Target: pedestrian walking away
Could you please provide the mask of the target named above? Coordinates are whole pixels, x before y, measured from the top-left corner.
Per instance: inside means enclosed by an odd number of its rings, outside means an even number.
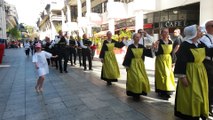
[[[35,65],[35,67],[37,70],[39,78],[38,77],[37,83],[35,87],[36,91],[38,92],[42,92],[43,90],[43,83],[45,79],[45,75],[49,73],[49,71],[48,64],[46,59],[49,58],[53,57],[55,58],[58,56],[52,56],[52,54],[48,52],[44,51],[41,50],[41,44],[39,43],[38,42],[35,46],[35,50],[36,50],[35,54],[33,56],[32,61]]]

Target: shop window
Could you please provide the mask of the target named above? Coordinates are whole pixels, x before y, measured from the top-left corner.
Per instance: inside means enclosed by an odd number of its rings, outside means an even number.
[[[72,22],[76,22],[77,20],[77,6],[71,6],[71,20]]]
[[[83,2],[82,4],[82,8],[86,6],[86,2]]]
[[[169,14],[169,19],[170,21],[174,21],[178,19],[176,11],[175,13],[172,11],[170,11]]]
[[[153,23],[153,13],[149,13],[151,14],[147,14],[147,23]]]
[[[159,14],[161,14],[160,21],[164,22],[162,21],[168,21],[169,19],[168,15],[168,11],[163,11]]]
[[[146,19],[148,18],[144,19],[144,24],[148,23],[148,19]]]
[[[96,6],[92,8],[92,12],[98,13],[102,13],[102,3],[101,3]]]
[[[106,1],[102,4],[104,4],[104,12],[108,11],[107,10],[107,2],[109,1]]]
[[[156,12],[155,14],[154,12],[154,22],[160,22],[160,12]]]

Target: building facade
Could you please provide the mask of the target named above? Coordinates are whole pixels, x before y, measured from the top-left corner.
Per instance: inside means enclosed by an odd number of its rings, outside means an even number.
[[[136,31],[141,28],[145,28],[149,32],[155,34],[159,34],[160,30],[165,27],[170,28],[170,33],[176,28],[183,29],[185,26],[193,24],[204,24],[206,20],[213,19],[213,14],[211,14],[213,1],[211,0],[151,0],[66,0],[66,7],[69,8],[67,13],[69,14],[68,18],[71,17],[70,22],[75,22],[75,28],[81,30],[91,35],[93,30],[93,26],[97,26],[101,28],[101,32],[109,30],[116,33],[116,31],[123,29],[135,30]],[[71,26],[67,28],[67,29],[71,29]]]
[[[211,0],[149,0],[64,0],[64,5],[62,8],[62,30],[71,34],[75,34],[75,31],[79,31],[81,34],[86,33],[92,36],[94,31],[104,34],[108,31],[110,31],[114,34],[121,30],[129,30],[136,31],[141,28],[145,29],[151,34],[159,34],[161,29],[165,27],[169,28],[171,33],[176,28],[183,29],[186,25],[197,24],[203,25],[208,19],[213,19],[213,14],[211,14],[213,1]]]
[[[62,9],[64,5],[62,1],[61,3],[61,0],[52,0],[48,2],[47,1],[44,9],[43,9],[37,22],[37,25],[39,29],[40,39],[43,40],[46,36],[50,38],[52,41],[55,37],[55,35],[57,35],[59,30],[63,29],[62,27],[64,23],[64,14]]]
[[[17,11],[15,5],[9,4],[5,2],[5,7],[6,19],[6,23],[7,29],[10,29],[18,26],[18,16]]]
[[[5,2],[2,0],[0,0],[0,39],[7,39],[6,32],[6,21],[5,6]]]

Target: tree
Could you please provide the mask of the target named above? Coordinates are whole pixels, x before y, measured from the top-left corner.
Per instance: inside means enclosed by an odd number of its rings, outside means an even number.
[[[27,25],[24,25],[24,27],[26,30],[28,36],[32,41],[33,39],[38,37],[38,34],[35,27]]]
[[[58,23],[55,25],[55,27],[57,34],[61,29],[62,31],[62,24]]]
[[[21,40],[21,33],[16,26],[13,28],[8,30],[8,33],[11,38],[17,40]]]

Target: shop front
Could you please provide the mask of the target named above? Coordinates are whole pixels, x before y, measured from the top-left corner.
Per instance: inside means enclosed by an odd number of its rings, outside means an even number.
[[[171,35],[175,29],[178,28],[183,32],[184,27],[194,24],[199,24],[199,15],[200,5],[199,3],[195,3],[195,4],[188,5],[174,8],[169,9],[152,13],[145,14],[146,18],[144,20],[144,28],[148,33],[153,34],[160,34],[161,30],[164,28],[169,28],[169,31]]]
[[[135,18],[126,18],[128,19],[124,19],[117,21],[115,21],[115,34],[119,34],[119,33],[121,30],[134,32],[135,30]]]

